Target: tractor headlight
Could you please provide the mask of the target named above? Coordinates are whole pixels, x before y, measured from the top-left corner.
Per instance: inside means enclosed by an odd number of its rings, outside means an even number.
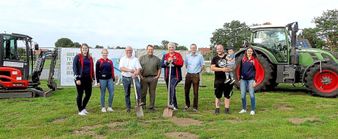
[[[16,80],[22,80],[22,77],[16,77]]]
[[[17,75],[19,73],[16,71],[12,71],[12,75]]]

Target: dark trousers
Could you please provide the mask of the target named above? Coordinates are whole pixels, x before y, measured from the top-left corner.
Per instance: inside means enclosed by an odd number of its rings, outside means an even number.
[[[146,104],[146,99],[148,91],[149,89],[150,103],[149,108],[154,108],[155,106],[155,101],[156,93],[155,95],[158,79],[154,77],[156,76],[147,76],[149,77],[144,77],[141,81],[142,97],[142,101],[145,106]]]
[[[176,87],[179,82],[177,79],[177,78],[172,77],[170,83],[170,91],[169,91],[170,93],[169,104],[174,106],[174,107],[178,108],[177,100],[176,95]],[[168,88],[168,80],[166,80],[166,84]]]
[[[194,96],[193,103],[193,108],[198,109],[198,93],[200,77],[199,74],[192,74],[188,73],[186,76],[184,91],[185,89],[185,98],[186,106],[189,107],[190,107],[190,93],[191,83],[193,86],[193,92]]]
[[[86,106],[88,103],[90,99],[92,92],[92,81],[90,77],[82,77],[84,78],[80,79],[81,83],[81,85],[77,85],[75,82],[77,90],[77,96],[76,101],[77,99],[77,104],[79,112],[81,112],[84,108],[85,110]],[[83,95],[85,92],[85,96],[83,100]]]

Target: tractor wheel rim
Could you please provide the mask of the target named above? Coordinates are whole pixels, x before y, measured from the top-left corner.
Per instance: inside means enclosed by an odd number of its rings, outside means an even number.
[[[324,70],[321,72],[319,71],[315,73],[313,80],[314,87],[318,90],[323,93],[327,93],[327,94],[331,93],[337,89],[338,87],[338,74],[331,70]]]

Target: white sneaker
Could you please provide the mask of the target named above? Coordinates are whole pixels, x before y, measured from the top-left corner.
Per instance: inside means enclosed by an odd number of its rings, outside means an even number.
[[[114,110],[110,107],[108,107],[107,110],[109,112],[113,112]]]
[[[87,114],[82,111],[77,114],[81,116],[86,116]]]
[[[255,111],[251,111],[250,114],[251,115],[255,115]]]
[[[83,109],[82,112],[86,114],[90,113],[85,109]]]
[[[243,114],[241,113],[246,113],[246,110],[243,109],[238,113]]]
[[[103,107],[101,110],[101,112],[105,112],[103,113],[108,112],[105,110],[107,109]]]

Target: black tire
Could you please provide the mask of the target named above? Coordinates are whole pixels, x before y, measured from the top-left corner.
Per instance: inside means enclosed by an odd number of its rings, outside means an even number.
[[[257,54],[257,57],[260,62],[260,63],[263,67],[265,75],[263,81],[255,87],[255,91],[264,91],[272,88],[271,84],[272,85],[275,85],[270,83],[275,83],[274,76],[273,65],[270,63],[268,59],[261,54]],[[240,67],[241,59],[243,58],[244,54],[244,52],[236,57],[236,66],[237,64],[235,71],[239,70],[238,68]],[[239,78],[236,72],[235,77],[236,80],[235,85],[238,89],[240,85],[238,81]]]
[[[315,95],[321,96],[324,97],[336,97],[338,93],[338,87],[336,87],[336,89],[332,91],[327,92],[323,92],[320,88],[316,87],[316,80],[319,80],[314,78],[318,78],[319,77],[315,75],[320,73],[320,65],[319,63],[312,66],[306,71],[305,78],[305,84],[306,88],[310,91]],[[338,74],[338,64],[332,63],[322,63],[322,72],[323,70]],[[337,82],[335,83],[331,82],[328,84],[332,83],[332,85],[337,84]],[[336,82],[337,80],[337,75],[335,78]]]

